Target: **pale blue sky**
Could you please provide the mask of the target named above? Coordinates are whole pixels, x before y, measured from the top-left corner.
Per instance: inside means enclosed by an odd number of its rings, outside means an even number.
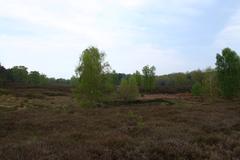
[[[81,53],[87,47],[92,45],[96,46],[107,54],[106,59],[117,72],[131,73],[141,69],[145,64],[155,65],[157,69],[157,74],[166,74],[174,72],[184,72],[196,69],[203,69],[209,66],[214,66],[216,53],[221,51],[223,47],[230,47],[238,52],[240,51],[240,1],[236,0],[154,0],[43,0],[0,0],[0,61],[4,66],[9,67],[16,65],[24,65],[31,70],[37,70],[50,76],[68,78],[73,75]]]

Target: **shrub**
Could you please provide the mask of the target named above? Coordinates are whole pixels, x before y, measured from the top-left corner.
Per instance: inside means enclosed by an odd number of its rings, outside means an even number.
[[[196,82],[192,87],[192,91],[191,91],[193,96],[201,96],[202,94],[202,85],[198,82]]]
[[[130,101],[136,99],[139,95],[139,91],[137,83],[135,77],[132,76],[128,79],[122,79],[119,90],[120,99],[121,98],[126,101]]]
[[[217,80],[216,71],[210,68],[208,68],[205,73],[203,83],[203,92],[204,96],[206,96],[211,99],[216,98],[219,94],[219,86],[217,82],[218,82]]]

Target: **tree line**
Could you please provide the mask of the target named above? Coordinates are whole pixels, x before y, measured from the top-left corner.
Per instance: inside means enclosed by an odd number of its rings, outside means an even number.
[[[216,59],[216,68],[212,69],[207,69],[203,78],[198,80],[197,82],[193,84],[192,89],[192,94],[196,96],[210,97],[211,98],[222,97],[230,99],[232,99],[240,96],[240,58],[238,54],[234,51],[229,48],[224,48],[226,49],[223,49],[221,54],[217,54]]]
[[[173,93],[190,92],[195,96],[200,96],[210,98],[216,98],[221,97],[231,99],[240,96],[240,58],[238,54],[229,48],[223,49],[221,54],[217,54],[216,59],[216,68],[208,68],[205,70],[197,70],[185,73],[175,73],[167,75],[157,76],[155,66],[145,65],[141,71],[137,71],[132,74],[116,73],[111,67],[109,63],[105,61],[105,54],[95,47],[89,47],[83,51],[80,57],[78,66],[75,70],[76,74],[70,80],[49,78],[45,75],[35,71],[28,72],[27,68],[23,66],[17,66],[7,69],[3,66],[0,65],[0,87],[2,87],[14,84],[39,86],[48,85],[65,85],[73,87],[75,97],[77,98],[82,106],[94,106],[103,104],[106,101],[122,100],[126,101],[130,101],[135,99],[142,94],[149,93]]]
[[[155,76],[156,67],[147,65],[143,67],[142,72],[137,71],[130,75],[124,76],[119,79],[115,71],[112,71],[110,65],[105,60],[105,53],[100,52],[96,47],[90,47],[84,50],[80,58],[79,65],[76,70],[75,85],[75,94],[82,106],[93,106],[98,105],[107,100],[116,98],[116,92],[118,98],[128,101],[135,99],[139,96],[140,93],[149,92],[158,92],[164,89],[167,92],[180,92],[191,91],[194,96],[213,97],[222,97],[231,99],[240,96],[240,59],[237,53],[229,48],[223,49],[221,54],[217,54],[216,59],[216,68],[209,68],[203,71],[198,70],[187,73],[178,73],[161,76]]]
[[[45,75],[40,73],[37,71],[32,71],[28,72],[28,68],[24,66],[15,66],[11,68],[7,69],[4,66],[0,65],[0,87],[17,86],[27,85],[30,86],[37,86],[56,85],[70,85],[70,80],[61,79],[49,78]]]

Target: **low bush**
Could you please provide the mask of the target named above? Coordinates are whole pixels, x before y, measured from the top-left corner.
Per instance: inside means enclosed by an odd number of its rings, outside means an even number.
[[[128,79],[123,79],[121,82],[119,90],[119,94],[120,98],[124,100],[125,101],[131,101],[136,99],[139,95],[139,91],[137,83],[135,77],[131,77]]]
[[[197,82],[198,83],[195,83],[192,87],[192,91],[191,91],[193,96],[201,96],[202,94],[202,85],[201,84]]]

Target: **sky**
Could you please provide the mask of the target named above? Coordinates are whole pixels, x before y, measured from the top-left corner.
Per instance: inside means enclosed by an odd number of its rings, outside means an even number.
[[[204,69],[210,66],[214,67],[216,54],[220,52],[224,47],[229,47],[240,53],[240,1],[236,0],[144,0],[33,0],[0,0],[0,63],[8,68],[19,65],[23,65],[27,67],[29,71],[36,70],[50,77],[63,78],[69,78],[75,74],[74,71],[79,62],[79,58],[83,50],[91,46],[98,47],[101,51],[106,53],[106,60],[116,72],[127,73],[132,73],[146,65],[155,65],[157,74],[160,75],[178,72],[184,72],[199,69]]]

